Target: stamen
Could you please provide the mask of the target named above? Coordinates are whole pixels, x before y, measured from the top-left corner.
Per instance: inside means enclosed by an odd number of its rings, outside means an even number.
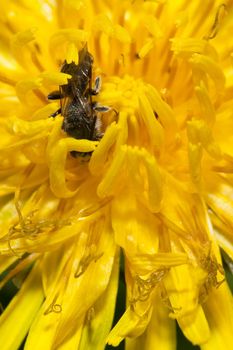
[[[83,257],[82,257],[80,261],[76,272],[75,273],[74,277],[77,278],[81,276],[86,270],[90,264],[91,262],[95,262],[102,257],[104,253],[94,254],[92,255],[91,253],[87,255]]]
[[[224,270],[221,264],[218,263],[215,256],[211,253],[211,246],[210,244],[208,255],[203,254],[200,258],[199,260],[199,264],[201,268],[205,271],[206,271],[207,275],[204,281],[200,290],[199,296],[200,302],[204,302],[210,291],[213,287],[218,288],[219,288],[221,284],[225,281],[225,278],[219,281],[217,276],[218,272],[223,276],[224,276]]]
[[[5,76],[3,72],[1,72],[0,75],[0,82],[13,86],[15,86],[17,82],[17,81],[10,78],[6,76]]]
[[[184,253],[177,253],[165,252],[167,253],[145,254],[138,254],[133,257],[130,258],[130,263],[135,271],[141,272],[140,273],[140,275],[150,272],[151,270],[160,268],[162,266],[166,266],[166,268],[169,268],[174,266],[185,265],[189,263],[189,261],[188,256]]]
[[[213,138],[212,131],[210,128],[204,121],[200,120],[192,120],[187,123],[187,131],[188,137],[191,143],[198,146],[199,142],[213,158],[218,160],[222,157],[222,153],[218,145],[214,140]],[[200,150],[199,151],[199,155],[201,155]]]
[[[70,225],[70,222],[66,220],[53,220],[39,219],[35,219],[35,214],[40,210],[36,209],[30,212],[24,218],[19,205],[18,198],[18,191],[16,191],[15,196],[15,205],[18,216],[18,223],[15,224],[9,229],[7,237],[3,237],[1,240],[7,239],[9,250],[15,255],[20,258],[21,258],[11,245],[11,241],[14,240],[23,238],[27,239],[32,240],[36,239],[39,234],[41,233],[55,230],[66,225]]]
[[[18,32],[13,38],[11,44],[13,49],[19,50],[17,49],[20,49],[18,48],[25,45],[29,43],[35,39],[35,34],[37,30],[37,29],[35,26],[24,31]]]
[[[195,90],[197,97],[199,101],[202,112],[201,117],[202,115],[203,120],[205,120],[208,125],[213,126],[213,125],[215,121],[215,111],[209,95],[208,91],[205,86],[205,84],[201,81],[199,86],[196,87]]]
[[[173,138],[174,138],[174,134],[177,130],[177,127],[174,113],[171,107],[164,101],[163,100],[157,90],[152,86],[151,85],[147,85],[145,93],[146,94],[151,105],[154,112],[155,111],[156,112],[162,125],[163,125],[165,132]]]
[[[99,203],[94,204],[88,208],[82,209],[79,211],[80,219],[83,218],[88,217],[96,213],[102,211],[100,210],[104,208],[111,202],[112,198],[110,197],[111,198],[106,198],[100,201],[97,202]]]
[[[56,301],[58,297],[59,296],[55,296],[52,302],[46,310],[44,311],[44,315],[47,315],[53,312],[54,313],[60,313],[62,312],[62,308],[61,304],[56,303]]]
[[[169,229],[181,238],[181,239],[186,241],[186,240],[190,241],[191,237],[188,232],[184,230],[185,229],[179,227],[176,223],[172,221],[167,217],[163,214],[159,213],[159,215],[164,223],[168,228]]]
[[[59,30],[54,34],[50,37],[50,48],[51,56],[54,56],[54,53],[56,53],[59,47],[65,44],[66,43],[73,43],[75,46],[80,47],[82,42],[83,43],[87,42],[88,36],[88,32],[84,30],[78,29],[69,29],[65,28],[67,29],[61,29]]]
[[[145,26],[149,32],[149,33],[153,35],[154,38],[158,39],[163,37],[163,32],[161,28],[161,26],[159,22],[155,16],[151,15],[147,15],[146,17],[145,15]]]
[[[224,76],[222,68],[210,57],[205,55],[199,54],[193,54],[189,61],[193,66],[195,68],[199,70],[201,70],[202,74],[207,74],[213,81],[215,85],[216,91],[220,93],[221,94],[223,90],[224,92],[225,80],[225,76]]]
[[[162,301],[166,308],[173,312],[171,313],[169,313],[169,317],[173,318],[171,319],[176,319],[177,317],[177,312],[180,316],[182,309],[182,307],[176,307],[172,306],[169,298],[168,293],[163,284],[161,284],[160,289],[160,296]]]
[[[157,287],[162,281],[168,272],[169,271],[166,267],[156,270],[150,274],[148,278],[144,279],[138,275],[134,276],[134,281],[132,293],[133,298],[129,301],[132,308],[133,307],[134,308],[136,303],[138,302],[142,302],[147,301],[155,287]]]
[[[203,54],[206,50],[207,43],[201,39],[193,38],[175,38],[170,40],[172,44],[171,49],[175,54],[184,57],[188,57],[192,54],[197,53]]]
[[[146,203],[149,207],[152,212],[157,212],[159,211],[162,198],[163,184],[158,164],[155,157],[149,153],[146,149],[142,148],[132,147],[128,146],[127,149],[129,168],[130,173],[132,174],[132,178],[135,183],[135,188],[141,188],[140,194],[141,198],[145,200]],[[144,176],[138,176],[134,175],[138,172],[132,173],[135,169],[135,165],[140,168],[144,167]]]
[[[45,69],[40,60],[39,60],[37,47],[39,47],[35,44],[32,50],[31,51],[31,59],[33,63],[35,66],[36,67],[37,67],[40,72],[44,71]]]
[[[145,124],[146,129],[149,134],[150,140],[150,144],[154,147],[156,152],[160,154],[160,150],[163,143],[164,135],[163,129],[161,125],[155,117],[153,109],[146,96],[143,92],[140,92],[139,95],[140,114]]]
[[[92,307],[89,309],[88,310],[86,314],[86,322],[89,326],[91,323],[91,322],[93,319],[95,315],[95,311],[94,307]]]
[[[44,72],[39,75],[40,82],[41,81],[45,86],[50,85],[60,85],[67,84],[67,80],[71,78],[71,75],[69,74],[59,72],[53,73],[55,72],[51,73]]]
[[[20,272],[22,271],[38,258],[41,255],[33,253],[35,254],[31,254],[22,260],[17,263],[16,267],[9,271],[5,278],[0,282],[0,288],[1,288],[10,280]],[[17,254],[13,251],[14,253],[15,256]],[[10,249],[12,250],[14,249]]]
[[[102,180],[97,189],[98,197],[103,198],[112,194],[114,190],[114,185],[116,185],[117,180],[119,177],[118,175],[123,171],[127,148],[126,146],[121,146],[121,148],[116,152],[115,157],[112,162],[110,166],[107,170],[105,175]]]
[[[214,22],[208,35],[204,37],[204,39],[209,40],[214,39],[218,33],[220,28],[221,22],[223,21],[225,14],[226,16],[227,10],[227,5],[223,3],[224,4],[219,5],[219,6],[216,13],[215,17]]]
[[[109,19],[107,15],[103,14],[96,16],[95,20],[93,24],[93,30],[95,31],[99,31],[104,33],[108,36],[116,39],[120,41],[121,42],[129,44],[131,42],[131,38],[129,33],[128,32],[125,28],[118,24],[114,25],[110,19]]]
[[[155,39],[147,39],[146,43],[142,46],[137,55],[137,58],[141,59],[143,58],[154,48],[155,44]]]
[[[52,191],[57,197],[62,198],[68,198],[74,196],[78,190],[71,190],[67,187],[66,180],[65,168],[67,155],[72,151],[83,152],[91,152],[95,149],[99,142],[90,141],[85,139],[79,140],[73,138],[67,137],[69,138],[61,139],[59,140],[56,146],[54,146],[50,152],[49,159],[50,157],[50,167],[49,171],[50,179],[50,186]]]
[[[118,125],[114,122],[107,128],[107,129],[103,137],[100,142],[98,147],[93,153],[89,163],[89,168],[92,174],[94,175],[99,174],[102,169],[104,164],[106,163],[109,151],[115,142],[120,129]]]
[[[31,101],[31,96],[30,98],[29,93],[36,89],[39,89],[41,86],[42,80],[39,78],[30,78],[32,79],[27,79],[19,81],[16,85],[16,92],[18,97],[23,104],[31,105],[34,101],[35,100]]]
[[[162,201],[163,183],[162,178],[160,173],[158,165],[155,158],[143,149],[142,150],[142,157],[143,157],[145,161],[144,163],[147,170],[148,182],[148,198],[149,206],[152,212],[158,212],[160,209],[161,199]]]
[[[78,64],[79,60],[78,51],[76,45],[72,42],[70,43],[68,43],[67,53],[66,60],[68,64],[72,63],[73,62],[76,64]],[[55,85],[59,85],[61,84],[57,84]]]
[[[201,164],[203,153],[203,148],[201,144],[200,143],[194,144],[193,144],[190,142],[189,141],[188,148],[188,152],[189,162],[190,172],[192,179],[194,183],[199,183],[201,179],[201,173],[202,175],[201,168]]]

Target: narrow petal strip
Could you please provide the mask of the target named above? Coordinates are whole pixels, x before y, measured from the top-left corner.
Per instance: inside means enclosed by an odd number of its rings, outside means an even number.
[[[168,315],[169,311],[165,304],[161,300],[158,295],[154,302],[154,309],[151,318],[150,322],[145,332],[140,336],[134,339],[126,339],[126,350],[143,350],[141,349],[150,350],[176,350],[176,328],[174,320],[169,319]]]
[[[88,347],[88,350],[105,350],[107,336],[110,330],[114,314],[116,298],[118,284],[119,266],[119,256],[116,256],[109,284],[107,288],[103,294],[93,306],[89,311],[86,316],[86,321],[84,326],[80,345],[78,350],[86,350]],[[92,316],[91,311],[94,311]]]
[[[42,288],[40,272],[38,265],[33,268],[20,290],[12,300],[6,309],[3,313],[0,318],[0,328],[1,350],[14,350],[18,349],[20,345],[27,333],[30,327],[32,322],[38,311],[42,303],[44,296]]]

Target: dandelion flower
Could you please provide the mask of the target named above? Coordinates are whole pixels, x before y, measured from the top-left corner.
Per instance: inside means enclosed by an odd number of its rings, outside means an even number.
[[[233,260],[233,135],[233,78],[232,55],[233,1],[139,0],[62,0],[11,0],[1,4],[0,25],[0,87],[1,101],[0,182],[1,208],[0,258],[1,288],[10,280],[21,281],[18,291],[0,315],[1,350],[17,349],[26,337],[24,350],[104,349],[106,343],[116,346],[126,338],[126,349],[176,349],[175,321],[188,339],[205,350],[230,348],[232,344],[233,315],[232,298],[224,276],[220,248]],[[63,61],[78,63],[78,54],[85,44],[94,59],[93,77],[102,76],[102,88],[95,101],[111,108],[109,112],[97,115],[104,135],[99,141],[72,138],[62,130],[63,115],[49,118],[59,107],[59,103],[47,101],[50,92],[67,83],[70,76],[59,71]],[[123,255],[127,293],[126,310],[115,326],[111,329],[118,286],[120,251]],[[71,151],[88,153],[89,157],[73,157]]]

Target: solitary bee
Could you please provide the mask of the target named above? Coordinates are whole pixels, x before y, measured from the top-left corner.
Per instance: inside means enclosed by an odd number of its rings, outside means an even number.
[[[60,113],[64,118],[62,128],[68,135],[76,139],[99,140],[102,136],[100,129],[100,122],[97,116],[97,112],[107,112],[110,108],[106,106],[102,106],[92,101],[92,96],[99,93],[101,85],[101,81],[100,77],[96,77],[93,89],[92,87],[92,72],[93,58],[87,49],[87,44],[79,51],[79,64],[72,63],[68,63],[65,61],[60,71],[71,75],[71,77],[65,85],[60,85],[59,91],[53,91],[48,95],[48,99],[53,100],[60,99],[60,108],[50,116],[55,117]],[[74,152],[70,153],[75,157],[79,155],[85,155],[85,153]]]

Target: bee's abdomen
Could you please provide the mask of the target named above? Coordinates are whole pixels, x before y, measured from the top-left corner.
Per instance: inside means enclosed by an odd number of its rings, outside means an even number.
[[[93,123],[94,121],[92,117],[90,116],[89,111],[89,104],[83,105],[74,100],[75,101],[71,102],[66,111],[66,115],[64,116],[64,120],[62,126],[62,128],[68,135],[77,139],[90,139],[92,134]],[[83,107],[88,107],[87,110]]]

